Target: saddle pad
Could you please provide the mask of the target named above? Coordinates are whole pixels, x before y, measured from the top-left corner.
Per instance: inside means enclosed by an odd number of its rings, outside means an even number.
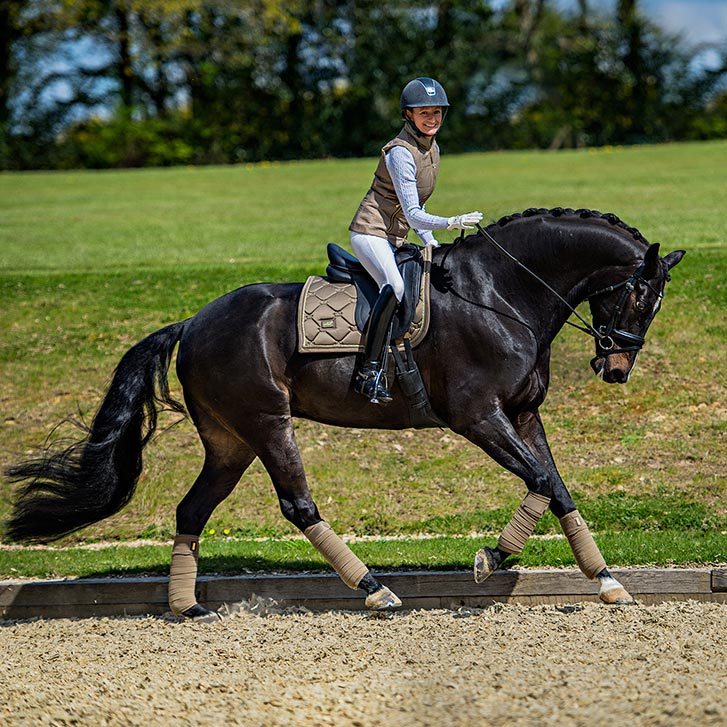
[[[349,283],[332,283],[319,276],[310,276],[305,283],[299,300],[297,320],[298,348],[299,353],[356,353],[363,350],[362,335],[357,328],[355,319],[356,299],[356,287]],[[409,338],[412,347],[416,347],[423,339],[428,331],[430,315],[429,306],[429,289],[432,247],[423,247],[422,254],[424,260],[418,304],[409,330],[404,337]]]

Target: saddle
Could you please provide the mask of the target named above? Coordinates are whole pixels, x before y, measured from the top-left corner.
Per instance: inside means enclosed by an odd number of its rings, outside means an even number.
[[[371,308],[378,296],[378,287],[359,261],[339,246],[332,243],[327,246],[329,261],[326,271],[326,277],[312,276],[307,279],[299,301],[297,318],[299,353],[357,353],[363,350],[362,335],[367,323]],[[432,410],[422,378],[411,351],[427,334],[430,318],[429,301],[432,248],[404,245],[396,251],[395,258],[405,284],[405,294],[392,325],[391,348],[396,368],[396,380],[408,406],[410,426],[417,428],[446,425]]]
[[[371,309],[379,294],[378,286],[365,269],[360,261],[336,244],[328,243],[327,248],[329,263],[326,269],[326,277],[329,282],[344,283],[351,283],[356,287],[357,299],[355,314],[356,325],[360,333],[364,331]],[[404,282],[404,295],[393,321],[392,340],[399,339],[409,330],[418,304],[424,260],[419,247],[408,243],[395,250],[395,260]]]
[[[362,338],[372,307],[378,296],[378,286],[358,260],[338,245],[331,243],[326,246],[329,260],[325,277],[311,276],[305,282],[298,307],[297,325],[298,331],[298,350],[302,353],[355,353],[363,350]],[[431,248],[420,248],[414,245],[404,245],[396,251],[395,258],[404,282],[405,294],[393,321],[391,341],[398,341],[406,337],[414,348],[425,336],[429,323],[429,284],[431,260]]]

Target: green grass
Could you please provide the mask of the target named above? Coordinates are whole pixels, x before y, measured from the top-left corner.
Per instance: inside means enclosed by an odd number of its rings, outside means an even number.
[[[115,545],[96,549],[75,548],[32,550],[0,550],[0,578],[25,578],[100,577],[126,575],[167,575],[169,567],[170,545],[143,545],[135,547]],[[609,566],[690,564],[699,565],[727,561],[727,537],[721,533],[687,530],[672,530],[659,532],[603,532],[595,538]],[[263,571],[273,572],[330,571],[329,567],[306,540],[269,540],[259,541],[206,538],[200,546],[199,573],[218,574]],[[369,541],[352,543],[351,548],[373,571],[420,568],[433,569],[471,569],[475,551],[485,544],[494,545],[497,538],[455,538],[442,536],[430,539],[405,539],[393,541]],[[522,554],[509,560],[507,564],[529,567],[555,566],[572,567],[576,565],[571,549],[564,538],[552,539],[531,539]]]
[[[0,174],[0,466],[4,467],[36,450],[56,422],[73,415],[92,416],[120,356],[136,341],[166,323],[192,315],[209,300],[237,286],[261,280],[300,280],[325,268],[325,242],[346,242],[348,223],[372,176],[374,159],[228,167],[124,171]],[[697,557],[679,549],[679,532],[721,533],[727,516],[725,424],[725,320],[727,252],[724,242],[724,200],[727,196],[727,141],[601,150],[444,155],[438,189],[428,206],[432,212],[446,214],[480,207],[492,218],[529,207],[572,206],[613,211],[666,251],[687,248],[629,385],[608,387],[593,377],[588,366],[592,344],[576,331],[564,330],[554,343],[551,390],[542,411],[558,466],[594,530],[626,537],[670,538],[687,562]],[[522,496],[522,485],[473,446],[449,432],[375,432],[333,428],[298,421],[297,432],[313,493],[324,516],[340,531],[363,534],[430,533],[449,535],[500,528]],[[150,445],[136,496],[123,512],[65,541],[167,536],[174,531],[174,509],[201,466],[201,448],[190,421],[183,422]],[[255,462],[231,497],[214,513],[209,526],[244,536],[284,536],[294,531],[282,518],[267,474]],[[10,487],[0,482],[0,521],[10,510]],[[558,530],[552,518],[544,520],[541,532]],[[638,547],[628,558],[639,563]],[[0,557],[21,558],[18,550]]]
[[[201,270],[230,266],[242,271],[249,265],[287,263],[322,265],[325,241],[348,241],[347,226],[373,175],[373,159],[231,166],[109,171],[0,173],[0,269],[15,272],[93,272],[195,269]],[[721,213],[725,189],[727,142],[709,143],[559,152],[509,152],[452,156],[444,153],[437,191],[429,205],[432,212],[446,214],[478,207],[494,218],[532,206],[581,206],[614,211],[644,232],[649,239],[676,246],[709,248],[724,243]],[[454,233],[439,233],[444,240]]]

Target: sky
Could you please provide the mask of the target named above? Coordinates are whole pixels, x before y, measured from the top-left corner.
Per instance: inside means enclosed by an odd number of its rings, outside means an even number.
[[[684,33],[688,41],[695,44],[709,42],[727,42],[727,0],[643,0],[643,9],[649,16],[667,31]]]
[[[688,42],[695,44],[706,43],[727,43],[727,0],[640,0],[639,4],[645,13],[666,31],[683,34]],[[590,6],[595,9],[612,11],[616,4],[616,0],[590,0]],[[577,7],[577,0],[557,0],[562,7]]]

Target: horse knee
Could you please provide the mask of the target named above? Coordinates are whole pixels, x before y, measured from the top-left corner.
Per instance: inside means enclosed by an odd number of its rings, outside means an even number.
[[[289,521],[302,531],[308,527],[322,520],[319,513],[316,505],[310,497],[288,499],[284,497],[279,497],[279,502],[282,514]]]
[[[538,494],[548,498],[553,498],[553,486],[550,478],[547,474],[543,474],[536,476],[533,482],[533,486],[528,488],[530,490]]]

